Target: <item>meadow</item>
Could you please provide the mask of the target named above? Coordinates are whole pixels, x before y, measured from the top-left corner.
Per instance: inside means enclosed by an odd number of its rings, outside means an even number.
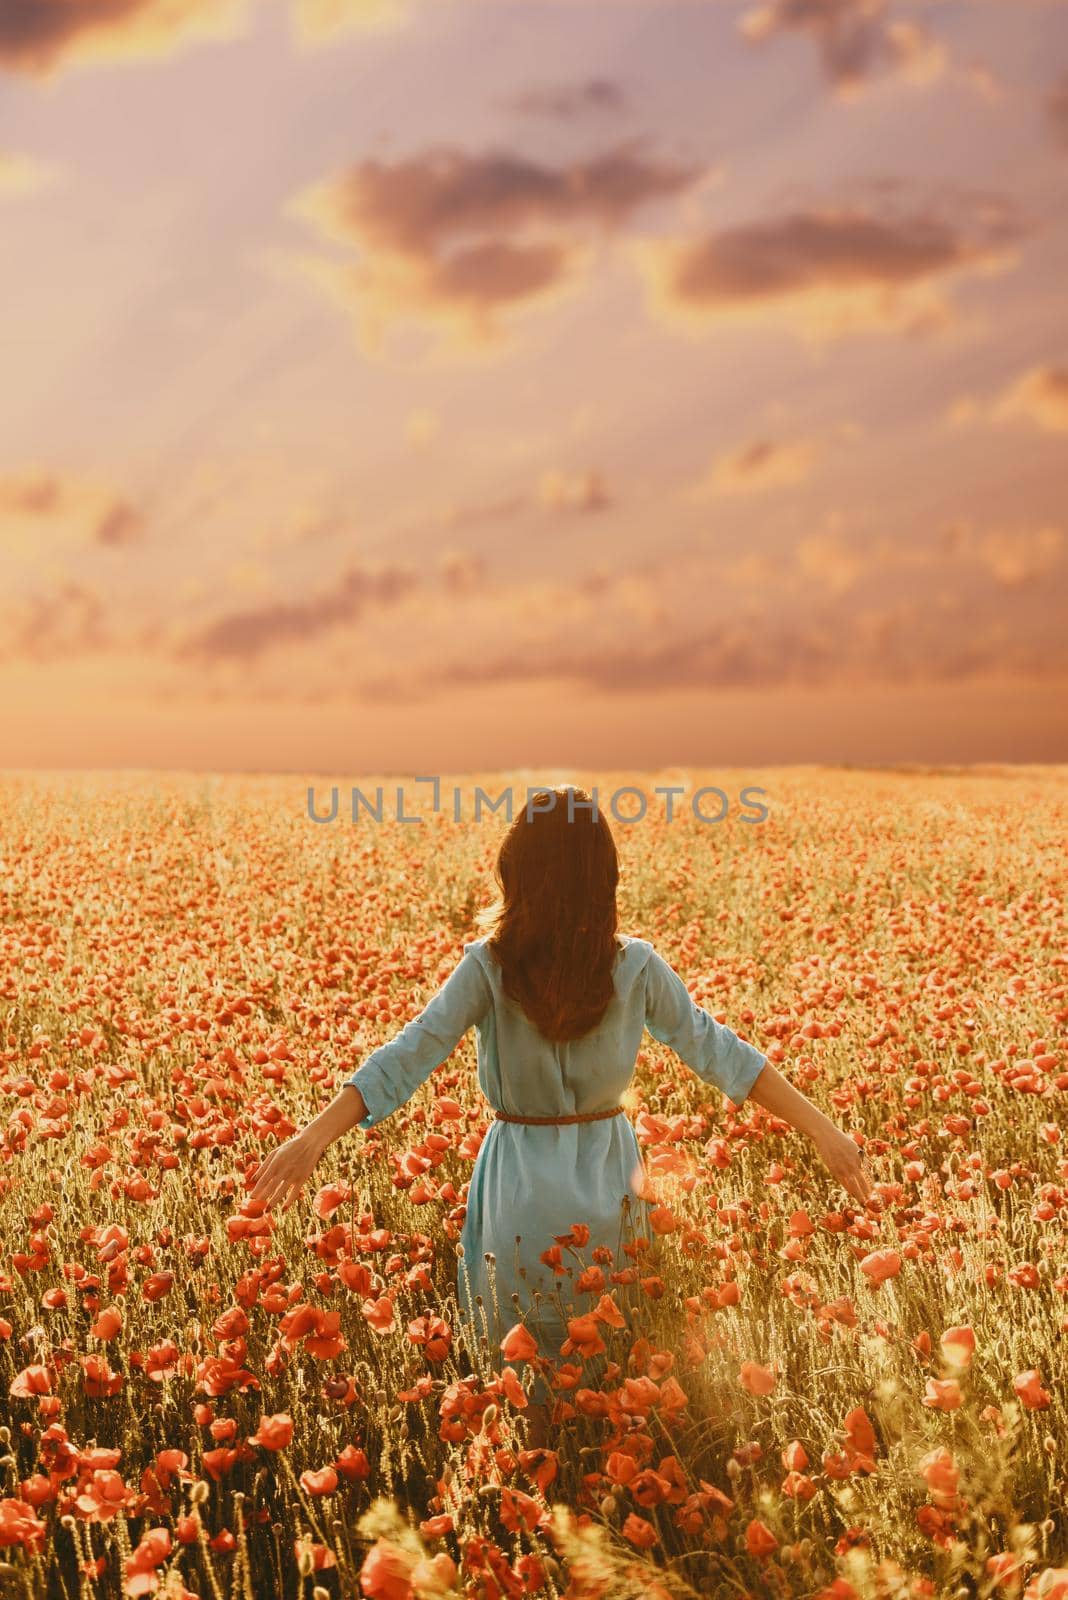
[[[620,930],[650,938],[706,1008],[746,1037],[867,1148],[877,1197],[865,1212],[837,1187],[803,1138],[753,1104],[734,1108],[647,1033],[627,1102],[656,1198],[653,1234],[606,1263],[565,1244],[560,1270],[587,1273],[588,1310],[575,1320],[551,1450],[525,1448],[523,1334],[495,1353],[458,1317],[454,1283],[466,1185],[489,1115],[477,1085],[474,1031],[392,1119],[331,1146],[295,1207],[273,1214],[246,1200],[263,1156],[331,1099],[339,1079],[418,1011],[451,969],[493,889],[492,865],[504,820],[455,821],[450,808],[420,824],[308,820],[305,777],[9,773],[0,778],[0,1595],[69,1600],[130,1596],[411,1600],[671,1600],[677,1596],[883,1600],[981,1596],[1068,1600],[1068,1204],[1064,769],[869,770],[800,768],[575,776],[586,785],[762,786],[768,819],[702,824],[685,808],[613,827],[622,859]],[[492,792],[528,777],[496,773],[454,780]]]

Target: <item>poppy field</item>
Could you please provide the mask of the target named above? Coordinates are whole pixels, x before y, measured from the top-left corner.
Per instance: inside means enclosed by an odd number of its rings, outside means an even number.
[[[805,1138],[752,1103],[736,1108],[646,1033],[627,1101],[654,1203],[652,1236],[587,1257],[581,1216],[544,1251],[576,1300],[549,1446],[527,1448],[530,1337],[519,1322],[496,1351],[459,1317],[454,1280],[467,1183],[490,1113],[478,1089],[474,1029],[398,1113],[332,1144],[294,1207],[274,1212],[247,1198],[264,1157],[331,1101],[342,1078],[417,1013],[452,969],[495,887],[492,867],[505,819],[444,811],[421,822],[309,819],[304,778],[8,773],[0,779],[0,1597],[335,1600],[667,1600],[694,1595],[819,1600],[1068,1600],[1068,971],[1064,908],[1065,769],[854,770],[793,767],[733,774],[582,775],[585,785],[762,786],[767,819],[704,824],[684,803],[669,821],[659,803],[631,826],[610,816],[620,855],[619,930],[650,939],[707,1009],[746,1038],[866,1148],[876,1197],[863,1209],[835,1184]],[[456,780],[496,795],[510,774]]]

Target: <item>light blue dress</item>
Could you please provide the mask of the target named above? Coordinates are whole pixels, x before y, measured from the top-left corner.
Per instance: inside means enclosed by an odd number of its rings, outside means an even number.
[[[765,1064],[765,1056],[695,1003],[681,978],[646,939],[622,936],[614,970],[614,995],[600,1023],[580,1039],[556,1044],[546,1039],[502,989],[501,972],[484,936],[463,944],[463,957],[423,1010],[343,1081],[359,1087],[369,1112],[358,1127],[375,1127],[406,1102],[473,1025],[477,1030],[478,1084],[491,1107],[515,1114],[550,1117],[617,1106],[632,1077],[644,1030],[676,1053],[697,1075],[741,1105]],[[594,1261],[595,1246],[607,1246],[616,1258],[604,1264],[605,1289],[627,1303],[608,1275],[633,1263],[621,1246],[637,1232],[650,1236],[647,1201],[640,1197],[641,1154],[632,1124],[625,1113],[593,1122],[559,1125],[517,1124],[493,1119],[480,1146],[470,1180],[457,1274],[458,1301],[476,1335],[488,1334],[490,1360],[500,1370],[499,1341],[521,1319],[551,1361],[580,1359],[560,1354],[568,1317],[592,1309],[600,1294],[573,1293],[572,1284]],[[589,1226],[590,1238],[579,1254],[567,1247],[561,1253],[562,1277],[539,1259],[577,1222]],[[535,1400],[549,1396],[545,1380],[538,1377],[531,1392]],[[630,1222],[624,1227],[623,1196],[630,1197]],[[486,1253],[494,1256],[495,1298]]]

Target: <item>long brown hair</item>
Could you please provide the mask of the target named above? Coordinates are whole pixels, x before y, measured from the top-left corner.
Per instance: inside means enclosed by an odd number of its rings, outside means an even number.
[[[486,946],[500,964],[504,994],[519,1004],[530,1021],[549,1041],[560,1042],[581,1038],[600,1022],[614,994],[613,969],[618,954],[616,890],[620,874],[615,840],[599,806],[595,812],[585,789],[561,785],[533,792],[504,837],[496,859],[495,876],[500,892],[496,903],[476,916],[478,926],[490,929]]]

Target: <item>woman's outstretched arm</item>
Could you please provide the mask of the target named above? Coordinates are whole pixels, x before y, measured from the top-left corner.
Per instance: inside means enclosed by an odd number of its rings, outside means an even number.
[[[305,1131],[321,1153],[338,1138],[352,1129],[367,1117],[368,1109],[359,1088],[347,1080],[338,1091],[333,1101],[308,1123]]]
[[[367,1116],[367,1108],[360,1090],[347,1082],[339,1090],[332,1101],[299,1131],[274,1149],[260,1167],[255,1184],[247,1198],[263,1202],[266,1209],[281,1199],[283,1211],[290,1209],[328,1146]]]
[[[862,1150],[850,1136],[801,1093],[767,1060],[756,1078],[747,1097],[810,1138],[831,1174],[855,1198],[863,1204],[871,1197],[872,1186]]]
[[[653,1037],[672,1048],[703,1080],[719,1087],[738,1106],[751,1099],[810,1138],[832,1175],[855,1199],[865,1204],[872,1193],[861,1150],[855,1141],[786,1080],[756,1047],[743,1040],[695,1002],[678,973],[654,949],[646,967],[646,1026]]]
[[[335,1139],[357,1126],[365,1130],[381,1122],[399,1108],[450,1054],[469,1027],[481,1018],[492,1001],[487,979],[473,953],[466,951],[461,961],[415,1019],[410,1020],[393,1039],[374,1049],[361,1066],[340,1085],[333,1101],[301,1130],[270,1153],[260,1169],[250,1197],[270,1206],[280,1196],[287,1211],[309,1178],[321,1155]]]
[[[365,1110],[357,1125],[365,1130],[382,1122],[407,1101],[437,1066],[447,1059],[465,1034],[492,1007],[492,994],[488,978],[472,949],[466,949],[462,959],[418,1015],[409,1021],[394,1038],[377,1047],[344,1083],[360,1090]]]

